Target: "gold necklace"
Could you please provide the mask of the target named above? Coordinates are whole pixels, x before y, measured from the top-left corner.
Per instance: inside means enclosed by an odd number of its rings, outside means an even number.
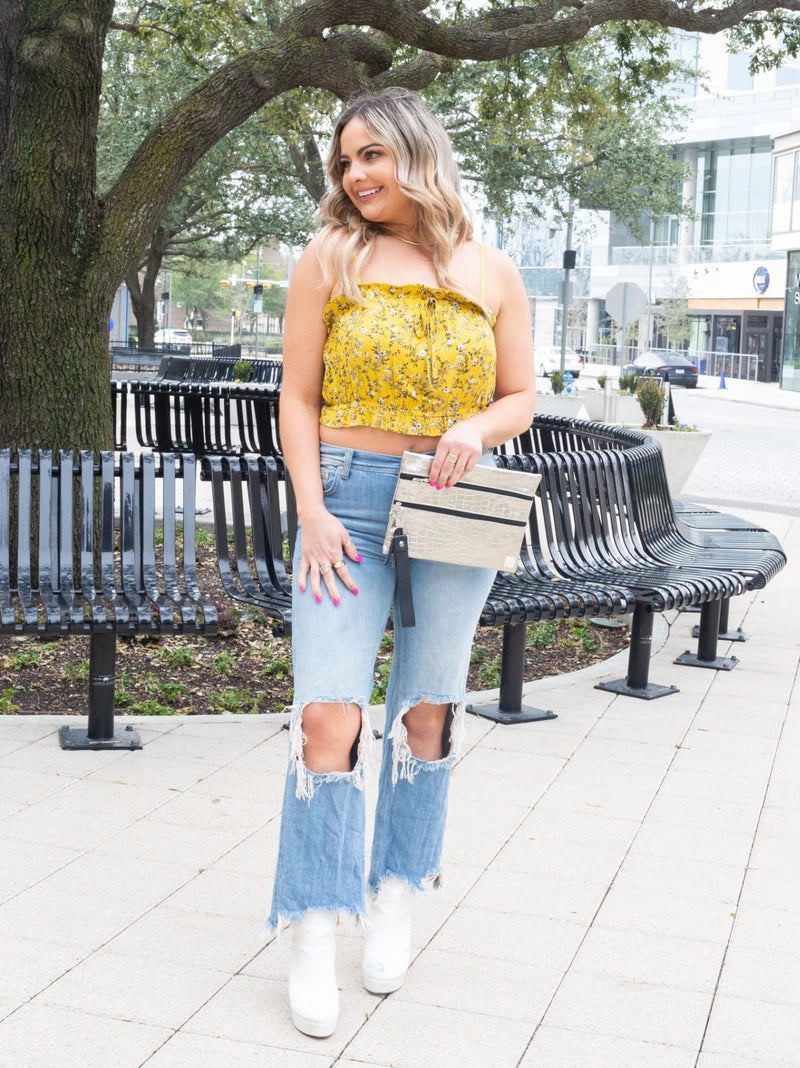
[[[400,235],[393,233],[388,233],[387,235],[410,245],[418,247],[423,247],[422,243],[417,241],[413,241],[409,239],[405,238]]]

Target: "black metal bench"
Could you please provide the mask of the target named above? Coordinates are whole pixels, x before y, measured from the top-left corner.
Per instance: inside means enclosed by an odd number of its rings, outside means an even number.
[[[216,633],[218,611],[199,588],[195,551],[196,458],[190,454],[116,453],[59,452],[57,458],[43,449],[35,459],[29,450],[19,450],[16,460],[7,449],[0,450],[0,633],[60,638],[82,634],[90,638],[89,706],[87,728],[61,728],[60,743],[66,749],[141,748],[137,733],[131,729],[114,730],[116,641],[117,635]]]
[[[159,381],[178,383],[223,382],[234,382],[236,378],[235,368],[237,364],[247,362],[250,366],[250,382],[280,387],[283,365],[282,358],[256,357],[243,357],[236,352],[227,355],[215,352],[213,356],[183,355],[164,355],[155,378]]]
[[[257,605],[274,621],[274,633],[287,636],[291,630],[291,582],[284,555],[285,516],[289,515],[287,539],[293,544],[296,527],[296,510],[289,480],[281,484],[277,462],[271,457],[251,455],[244,457],[208,456],[203,459],[203,477],[211,482],[216,550],[220,576],[227,593],[234,599]],[[233,549],[228,541],[232,533]]]
[[[532,509],[520,570],[514,576],[499,573],[482,612],[481,623],[504,627],[499,701],[472,710],[504,723],[546,718],[553,714],[523,705],[522,696],[527,624],[544,620],[633,615],[626,679],[599,685],[615,692],[646,699],[676,692],[678,687],[652,684],[649,677],[654,612],[697,606],[701,613],[697,654],[687,652],[678,662],[704,667],[730,668],[736,659],[716,656],[721,616],[732,597],[765,582],[781,568],[785,557],[771,534],[766,545],[740,548],[724,543],[695,545],[690,538],[682,538],[679,522],[667,523],[671,507],[660,448],[643,432],[555,417],[537,417],[529,432],[499,451],[498,464],[536,471],[544,476],[540,494]],[[217,532],[232,529],[237,550],[225,585],[232,597],[257,603],[286,630],[290,625],[290,587],[281,545],[282,514],[295,524],[290,485],[282,483],[289,498],[282,500],[281,470],[274,458],[244,457],[237,460],[207,458],[206,463],[215,483],[214,506]],[[248,515],[257,516],[258,543],[248,531]],[[537,451],[525,454],[508,450],[533,444]],[[226,542],[218,543],[218,552],[228,557]]]
[[[769,532],[695,532],[674,514],[659,448],[644,431],[552,416],[537,416],[529,430],[497,450],[499,464],[523,464],[545,475],[540,502],[532,511],[522,570],[515,576],[498,575],[480,621],[505,628],[499,702],[475,710],[507,723],[552,715],[522,704],[526,627],[532,621],[633,614],[627,678],[604,687],[647,699],[676,691],[676,687],[649,684],[653,613],[671,608],[701,610],[697,655],[687,652],[682,662],[708,667],[731,668],[737,659],[716,657],[716,641],[726,636],[729,598],[776,574],[784,559],[779,543]],[[137,436],[143,444],[191,450],[203,458],[204,477],[212,479],[220,570],[230,596],[260,605],[284,631],[290,628],[290,588],[280,535],[288,528],[291,545],[297,524],[278,437],[279,391],[244,385],[201,386],[132,383],[134,400],[147,397],[137,414]],[[219,534],[231,530],[237,549],[232,558]]]
[[[677,524],[655,523],[652,516],[670,499],[659,446],[649,441],[625,450],[594,450],[547,454],[528,454],[515,460],[523,469],[542,473],[541,493],[532,512],[529,550],[540,568],[544,565],[562,576],[596,582],[618,582],[629,589],[635,597],[627,678],[598,684],[600,688],[649,700],[676,691],[676,687],[649,683],[650,648],[654,613],[699,605],[701,614],[697,654],[688,651],[675,662],[691,666],[730,669],[737,659],[716,656],[721,606],[748,589],[759,588],[782,567],[786,556],[779,550],[707,545],[700,547],[681,539]]]
[[[230,383],[181,384],[147,381],[112,381],[111,390],[116,449],[127,449],[129,411],[133,417],[137,446],[165,451],[191,451],[197,456],[258,454],[274,457],[282,473],[283,463],[278,426],[279,393],[273,387]]]
[[[225,589],[232,598],[256,605],[275,621],[275,633],[287,634],[291,627],[291,584],[284,555],[284,543],[293,544],[296,531],[296,516],[290,479],[282,479],[274,458],[257,456],[236,457],[210,456],[203,459],[203,476],[211,481],[218,564]],[[567,580],[554,574],[533,573],[533,569],[515,576],[499,573],[481,614],[481,624],[504,627],[499,701],[470,707],[471,711],[503,723],[519,722],[554,717],[552,712],[523,705],[522,696],[527,624],[571,618],[620,616],[633,610],[634,600],[630,591],[619,585]]]

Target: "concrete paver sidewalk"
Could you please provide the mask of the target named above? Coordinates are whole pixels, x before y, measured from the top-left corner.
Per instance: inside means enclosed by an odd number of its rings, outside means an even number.
[[[800,805],[800,643],[795,618],[800,552],[800,518],[757,515],[781,539],[790,563],[765,590],[733,601],[730,623],[742,626],[751,640],[733,648],[741,663],[728,674],[676,666],[671,661],[689,645],[692,616],[670,614],[650,677],[680,686],[677,694],[647,703],[596,690],[597,670],[531,685],[528,701],[557,711],[558,719],[506,727],[468,716],[466,753],[454,774],[443,889],[418,900],[415,908],[414,961],[403,990],[383,999],[360,987],[361,935],[343,927],[338,967],[343,1003],[339,1029],[330,1040],[307,1039],[291,1026],[286,999],[288,936],[262,947],[258,932],[268,909],[287,743],[281,716],[135,719],[145,747],[139,752],[61,752],[55,735],[65,717],[0,716],[0,1064],[1,1068],[263,1066],[521,1066],[664,1066],[714,1068],[797,1065],[800,1045],[800,934],[797,812]],[[624,674],[624,659],[602,667],[605,677]]]

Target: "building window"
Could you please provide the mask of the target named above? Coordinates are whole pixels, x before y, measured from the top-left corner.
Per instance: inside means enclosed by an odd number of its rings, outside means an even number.
[[[794,164],[794,152],[780,154],[775,156],[773,201],[772,210],[772,233],[788,232],[791,228],[792,195]]]
[[[745,145],[734,144],[724,148],[706,148],[698,154],[698,206],[701,217],[701,243],[715,247],[764,241],[770,237],[770,200],[772,157],[769,143],[759,144],[749,142]]]
[[[793,251],[788,253],[786,298],[784,320],[783,353],[780,378],[781,388],[800,392],[800,251]]]

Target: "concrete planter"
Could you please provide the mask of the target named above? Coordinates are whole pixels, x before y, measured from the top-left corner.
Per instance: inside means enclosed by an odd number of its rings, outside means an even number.
[[[589,390],[581,396],[590,420],[606,422],[613,424],[640,425],[643,418],[638,399],[632,395],[624,395],[612,391],[609,395],[609,403],[608,418],[604,418],[605,408],[605,396],[603,390]]]
[[[671,494],[675,496],[679,496],[706,446],[711,435],[711,430],[683,431],[662,430],[664,431],[647,431],[661,447]]]
[[[587,419],[591,418],[588,413],[584,401],[584,395],[567,394],[537,393],[536,404],[536,414],[563,416],[571,418]]]

